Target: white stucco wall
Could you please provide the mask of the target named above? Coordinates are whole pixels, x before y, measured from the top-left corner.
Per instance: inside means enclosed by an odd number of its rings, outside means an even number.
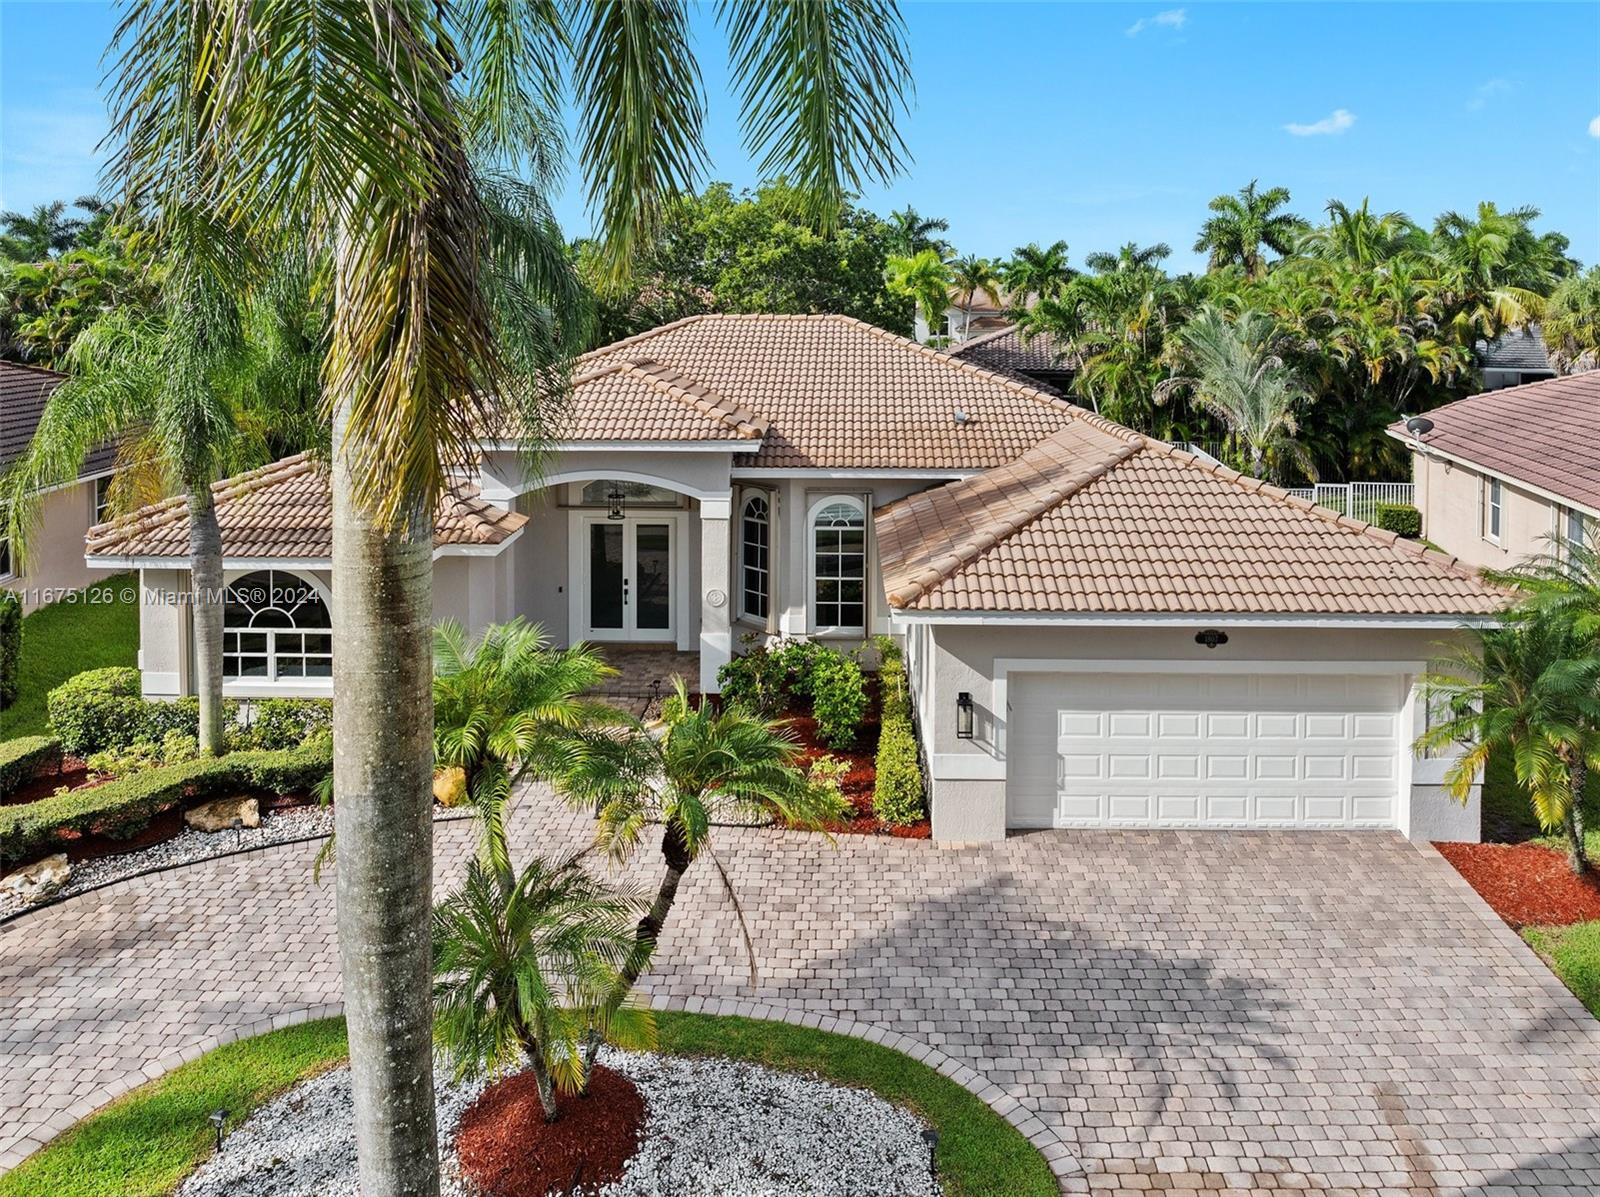
[[[22,598],[24,611],[31,611],[109,575],[109,571],[89,568],[85,562],[85,534],[93,522],[95,485],[91,480],[50,491],[42,497],[38,523],[29,536],[26,554],[13,554],[13,572],[0,576],[0,586],[17,592]]]

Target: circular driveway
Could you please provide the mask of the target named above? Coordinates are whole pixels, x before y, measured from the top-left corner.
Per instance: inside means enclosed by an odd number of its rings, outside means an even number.
[[[931,1051],[930,1061],[975,1088],[1079,1171],[1065,1188],[1108,1193],[1230,1188],[1245,1191],[1584,1194],[1600,1191],[1600,1026],[1439,857],[1389,834],[1112,832],[1039,833],[976,849],[790,832],[720,830],[716,842],[756,948],[754,986],[736,911],[709,860],[690,870],[647,987],[654,1003],[797,1017]],[[298,844],[207,862],[83,895],[0,928],[0,1165],[9,1166],[108,1098],[225,1039],[338,1010],[331,881],[311,882],[316,844]],[[586,845],[589,822],[535,789],[514,814],[514,844],[524,852]],[[439,879],[447,880],[471,851],[470,823],[436,826]],[[654,857],[644,854],[629,880],[652,883]]]

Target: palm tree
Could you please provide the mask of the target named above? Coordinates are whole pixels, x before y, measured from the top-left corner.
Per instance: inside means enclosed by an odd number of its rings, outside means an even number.
[[[1097,251],[1086,256],[1085,262],[1088,267],[1098,273],[1130,273],[1155,269],[1172,253],[1170,246],[1163,242],[1141,247],[1133,242],[1126,242],[1115,254],[1104,251]]]
[[[30,214],[11,211],[0,212],[0,255],[20,261],[34,262],[72,249],[88,221],[65,216],[67,206],[62,200],[37,205]]]
[[[970,254],[951,263],[952,284],[962,297],[963,324],[962,340],[970,333],[971,310],[977,295],[981,293],[997,307],[1001,303],[1000,294],[1001,280],[994,264],[988,260]]]
[[[1208,206],[1214,215],[1206,220],[1194,245],[1195,252],[1209,252],[1211,269],[1234,265],[1242,267],[1246,277],[1260,277],[1267,269],[1261,250],[1265,249],[1282,256],[1292,253],[1306,226],[1301,217],[1279,211],[1291,198],[1287,188],[1275,187],[1258,192],[1256,179],[1252,181],[1237,194],[1213,197]]]
[[[1269,464],[1291,460],[1310,475],[1312,467],[1304,447],[1298,440],[1297,407],[1311,398],[1299,379],[1272,348],[1277,325],[1266,313],[1247,311],[1231,321],[1216,307],[1206,306],[1178,331],[1179,352],[1190,372],[1165,380],[1157,390],[1158,402],[1176,390],[1188,391],[1201,409],[1214,415],[1228,428],[1252,477],[1264,477]]]
[[[1000,273],[1015,308],[1028,307],[1029,296],[1039,299],[1058,299],[1075,273],[1067,263],[1067,241],[1058,240],[1043,249],[1036,242],[1015,248],[1011,259],[1000,267]]]
[[[435,758],[439,764],[464,769],[466,790],[479,821],[482,866],[509,891],[515,877],[506,836],[505,815],[516,784],[530,772],[546,776],[559,755],[559,737],[588,723],[615,721],[618,712],[603,703],[581,697],[616,671],[585,644],[552,650],[539,627],[519,619],[487,628],[477,640],[469,641],[461,624],[446,620],[435,629],[433,694]]]
[[[430,1033],[432,512],[454,468],[470,468],[477,437],[489,417],[512,435],[539,429],[539,400],[561,386],[573,337],[564,321],[582,294],[543,196],[556,177],[566,95],[577,117],[582,175],[612,271],[620,277],[672,198],[692,190],[704,161],[702,100],[685,7],[675,4],[426,4],[411,0],[324,0],[316,5],[130,0],[112,50],[115,163],[127,196],[165,219],[194,203],[257,235],[304,229],[327,266],[332,325],[322,379],[332,421],[338,917],[361,1189],[397,1197],[438,1192]],[[839,0],[794,6],[732,0],[718,10],[731,44],[732,84],[761,174],[787,177],[807,199],[818,228],[832,233],[852,191],[900,172],[906,150],[896,130],[909,75],[903,24],[890,0]]]
[[[1426,238],[1404,212],[1394,211],[1376,214],[1371,211],[1369,198],[1363,198],[1359,207],[1352,209],[1337,199],[1327,203],[1328,224],[1305,232],[1298,251],[1309,256],[1342,261],[1362,267],[1376,266],[1407,252],[1415,252],[1425,247]]]
[[[1529,792],[1537,819],[1546,830],[1565,829],[1571,872],[1581,875],[1589,869],[1581,804],[1589,771],[1600,768],[1600,662],[1592,638],[1582,636],[1561,612],[1538,604],[1512,613],[1497,627],[1476,632],[1473,642],[1447,656],[1424,680],[1429,709],[1442,712],[1417,741],[1418,750],[1436,751],[1464,744],[1466,750],[1446,769],[1445,788],[1459,800],[1464,800],[1494,754],[1509,754],[1518,783]]]
[[[1600,367],[1600,265],[1563,281],[1552,294],[1545,309],[1541,330],[1552,363],[1561,373],[1575,373]]]
[[[948,232],[949,224],[947,220],[922,216],[909,204],[905,209],[891,212],[888,219],[890,231],[890,247],[898,257],[913,257],[925,250],[932,249],[942,257],[947,256],[950,248],[947,242],[934,234]]]
[[[930,336],[938,335],[943,315],[948,308],[950,289],[954,281],[950,264],[935,249],[925,249],[910,257],[891,257],[887,262],[885,272],[886,285],[891,292],[912,298],[922,313]]]
[[[1543,315],[1545,297],[1568,271],[1568,261],[1552,242],[1533,233],[1531,226],[1541,213],[1531,205],[1501,212],[1495,203],[1480,201],[1472,217],[1450,210],[1436,220],[1433,233],[1434,256],[1456,334],[1468,345],[1477,337],[1493,338],[1508,328],[1524,326]]]
[[[648,1010],[612,1000],[618,967],[631,949],[638,902],[604,887],[570,858],[553,863],[534,859],[507,885],[478,863],[470,865],[463,886],[435,909],[433,917],[435,1040],[451,1056],[458,1080],[486,1072],[495,1077],[528,1063],[534,1074],[546,1123],[560,1116],[555,1093],[581,1091],[587,1083],[590,1060],[583,1049],[592,1034],[627,1049],[642,1050],[654,1046],[654,1021]]]

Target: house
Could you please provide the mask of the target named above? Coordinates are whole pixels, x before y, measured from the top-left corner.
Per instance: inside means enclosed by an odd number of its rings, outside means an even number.
[[[1583,540],[1600,518],[1600,372],[1590,372],[1486,392],[1439,407],[1388,430],[1412,452],[1416,504],[1423,516],[1423,536],[1470,565],[1501,569],[1553,549],[1556,539]]]
[[[935,836],[946,841],[991,839],[1034,826],[1397,828],[1417,838],[1477,838],[1477,808],[1441,796],[1442,759],[1416,760],[1409,747],[1420,725],[1417,681],[1441,636],[1496,612],[1505,598],[1456,561],[1124,429],[1034,386],[845,317],[708,315],[689,318],[595,351],[581,360],[542,475],[530,478],[514,443],[486,440],[480,469],[440,503],[435,540],[436,611],[475,626],[523,615],[563,642],[648,643],[687,654],[691,682],[711,693],[739,635],[819,637],[849,649],[876,632],[903,638],[929,778]],[[226,614],[227,694],[328,693],[330,511],[325,479],[310,460],[292,459],[218,485],[216,505],[234,596]],[[185,508],[181,498],[90,531],[89,560],[143,574],[141,666],[147,694],[192,691],[184,605]]]
[[[20,594],[25,610],[31,610],[93,582],[103,574],[85,563],[83,548],[85,532],[104,518],[107,492],[115,463],[115,448],[108,446],[89,455],[73,482],[49,489],[42,497],[39,521],[26,554],[15,553],[0,528],[0,586]],[[0,361],[0,476],[26,452],[50,396],[66,377],[52,370]]]
[[[1491,340],[1478,339],[1474,347],[1474,355],[1482,375],[1482,387],[1485,392],[1552,378],[1557,374],[1551,363],[1538,324],[1524,328],[1510,329]]]

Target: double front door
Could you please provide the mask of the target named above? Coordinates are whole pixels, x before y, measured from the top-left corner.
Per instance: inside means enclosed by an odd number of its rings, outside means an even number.
[[[672,520],[630,517],[619,520],[600,518],[585,522],[586,597],[587,638],[597,640],[668,641],[674,638],[673,556],[676,527]]]

